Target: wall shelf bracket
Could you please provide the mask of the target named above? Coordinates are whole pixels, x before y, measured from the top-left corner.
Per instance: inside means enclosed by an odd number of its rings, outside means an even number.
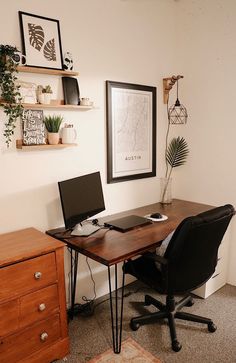
[[[169,92],[177,81],[182,78],[185,78],[181,75],[174,76],[174,75],[171,77],[167,78],[163,78],[163,100],[164,104],[167,104],[169,95]]]

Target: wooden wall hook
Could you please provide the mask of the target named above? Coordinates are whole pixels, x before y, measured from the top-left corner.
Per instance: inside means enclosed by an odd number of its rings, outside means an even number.
[[[178,79],[185,78],[181,75],[174,76],[174,75],[171,77],[167,78],[163,78],[163,98],[164,104],[167,104],[168,100],[169,92],[172,88]]]

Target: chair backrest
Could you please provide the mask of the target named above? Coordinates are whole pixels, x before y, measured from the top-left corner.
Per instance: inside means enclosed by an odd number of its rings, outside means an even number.
[[[228,203],[227,205],[216,208],[200,214],[196,216],[189,217],[182,221],[176,230],[168,246],[164,256],[169,261],[168,276],[168,292],[173,294],[179,292],[190,291],[204,284],[214,273],[217,262],[219,246],[226,231],[232,217],[235,213],[234,207]]]

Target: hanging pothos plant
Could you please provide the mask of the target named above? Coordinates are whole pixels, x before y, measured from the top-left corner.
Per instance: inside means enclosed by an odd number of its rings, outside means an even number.
[[[17,50],[18,52],[17,48],[9,45],[4,45],[0,44],[0,84],[1,98],[0,105],[2,106],[7,117],[7,121],[5,123],[4,136],[6,139],[6,143],[9,148],[16,125],[16,121],[18,117],[22,115],[23,110],[23,106],[21,104],[21,99],[20,95],[19,88],[15,83],[17,79],[17,64],[13,59],[14,54]]]

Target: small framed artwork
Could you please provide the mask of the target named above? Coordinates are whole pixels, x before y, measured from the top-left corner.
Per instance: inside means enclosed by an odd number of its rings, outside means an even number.
[[[46,133],[45,126],[43,120],[43,111],[41,110],[32,110],[28,109],[30,110],[24,110],[23,112],[22,119],[23,145],[37,145],[46,144]]]
[[[110,81],[106,81],[107,133],[107,182],[110,183],[142,178],[152,177],[156,175],[156,87]]]
[[[15,80],[17,81],[15,83],[18,88],[19,86],[19,91],[21,99],[21,102],[24,103],[36,104],[37,102],[36,92],[37,86],[35,83],[27,82],[19,80]]]
[[[54,19],[49,18],[31,14],[19,11],[20,28],[22,40],[22,51],[26,57],[26,65],[29,66],[46,68],[57,69],[61,70],[63,62],[62,59],[62,50],[61,43],[60,28],[59,21]]]

